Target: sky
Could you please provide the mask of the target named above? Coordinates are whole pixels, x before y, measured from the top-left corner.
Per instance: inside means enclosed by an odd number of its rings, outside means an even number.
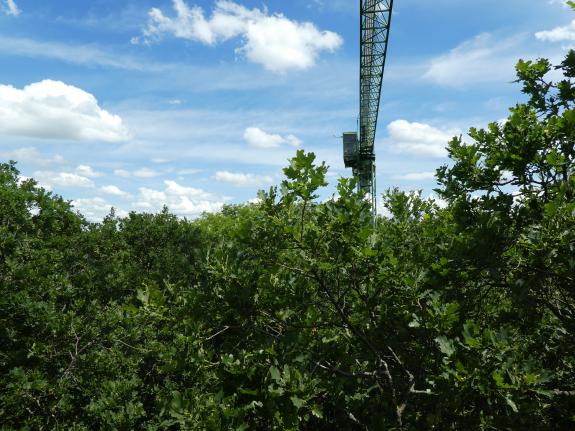
[[[164,205],[181,217],[193,218],[205,211],[216,211],[224,205],[255,200],[257,191],[281,183],[282,169],[299,148],[313,152],[331,168],[323,198],[333,195],[338,177],[352,175],[343,167],[341,133],[356,130],[359,102],[359,0],[0,0],[0,161],[15,160],[23,178],[34,177],[40,185],[69,200],[88,220],[99,221],[114,207],[117,214],[160,211]],[[390,187],[421,191],[425,197],[433,194],[435,169],[447,163],[445,146],[451,137],[505,118],[509,108],[523,99],[513,72],[517,59],[548,58],[557,63],[575,42],[575,14],[560,0],[395,0],[376,140],[377,185],[379,193]]]

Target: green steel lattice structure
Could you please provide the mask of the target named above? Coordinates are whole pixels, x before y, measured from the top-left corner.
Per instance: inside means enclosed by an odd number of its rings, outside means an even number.
[[[344,160],[346,167],[351,167],[361,189],[367,192],[370,197],[374,214],[376,209],[376,192],[374,143],[377,125],[382,85],[387,54],[393,4],[393,0],[360,0],[360,30],[361,34],[360,47],[360,101],[359,128],[358,132],[344,133]]]

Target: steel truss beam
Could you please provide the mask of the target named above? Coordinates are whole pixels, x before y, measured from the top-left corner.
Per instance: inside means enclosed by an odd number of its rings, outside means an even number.
[[[381,91],[388,46],[388,41],[393,4],[393,0],[360,0],[361,34],[360,57],[360,109],[358,138],[359,144],[359,159],[357,165],[354,169],[354,174],[359,178],[359,186],[371,196],[374,212],[376,202],[374,141],[376,132]]]

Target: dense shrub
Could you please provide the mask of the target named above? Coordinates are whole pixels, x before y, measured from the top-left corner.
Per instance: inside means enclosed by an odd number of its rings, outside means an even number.
[[[471,144],[457,137],[448,145],[452,164],[438,169],[438,192],[448,205],[444,209],[416,194],[390,190],[384,197],[389,214],[372,223],[369,205],[350,179],[340,179],[336,197],[318,204],[315,194],[325,183],[326,166],[314,164],[314,156],[300,151],[292,160],[281,188],[260,193],[260,203],[232,206],[194,221],[180,220],[166,210],[158,214],[111,215],[98,224],[87,223],[66,201],[39,188],[32,180],[20,182],[14,162],[0,166],[0,429],[114,429],[261,430],[506,429],[575,429],[575,205],[574,196],[575,88],[575,54],[572,50],[560,66],[565,78],[554,85],[545,79],[552,66],[546,61],[518,63],[518,77],[529,100],[513,108],[508,121],[470,132]]]

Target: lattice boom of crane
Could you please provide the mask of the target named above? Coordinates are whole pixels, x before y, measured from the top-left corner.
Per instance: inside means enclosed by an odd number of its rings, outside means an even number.
[[[375,207],[375,164],[374,143],[377,125],[382,84],[388,45],[388,41],[393,5],[393,0],[361,0],[360,14],[361,18],[360,71],[360,101],[359,128],[358,132],[343,133],[344,155],[345,166],[353,168],[354,175],[359,179],[359,187],[372,196],[372,203]]]

